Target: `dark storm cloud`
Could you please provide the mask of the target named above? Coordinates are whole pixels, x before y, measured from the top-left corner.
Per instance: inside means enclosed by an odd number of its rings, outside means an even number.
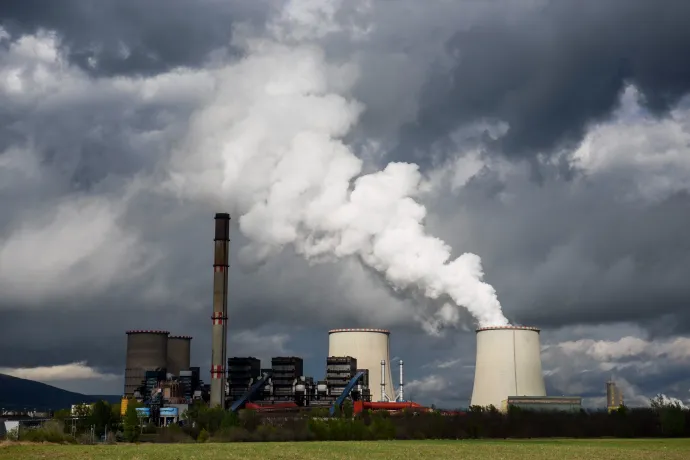
[[[243,1],[239,0],[222,1],[210,0],[195,1],[179,0],[106,0],[95,2],[88,0],[43,1],[39,0],[7,0],[0,3],[0,25],[4,25],[11,33],[32,33],[41,28],[57,31],[63,39],[63,46],[68,50],[70,60],[89,72],[98,75],[133,74],[153,74],[180,66],[198,66],[208,58],[208,53],[228,45],[232,35],[233,24],[242,21],[248,21],[261,26],[271,8],[271,2],[264,0]],[[96,59],[97,64],[91,65],[88,59]]]
[[[628,183],[628,172],[614,170],[574,183],[552,178],[540,185],[533,183],[526,173],[499,178],[497,173],[488,168],[472,178],[458,195],[446,195],[432,205],[434,211],[429,220],[433,232],[452,244],[457,254],[467,250],[481,255],[487,279],[497,290],[507,317],[514,322],[556,328],[580,323],[593,324],[633,321],[661,335],[687,332],[689,318],[687,308],[690,290],[685,280],[690,276],[690,248],[685,234],[690,222],[690,195],[684,190],[651,201],[638,198],[621,199],[622,183]]]
[[[359,55],[361,76],[352,92],[368,107],[350,141],[364,146],[371,139],[394,145],[400,124],[416,117],[417,103],[423,104],[418,126],[403,128],[405,149],[396,154],[405,159],[417,148],[427,159],[461,143],[498,145],[510,156],[543,150],[578,139],[588,122],[606,117],[617,102],[623,82],[632,81],[642,92],[649,108],[662,112],[685,90],[686,62],[678,57],[688,33],[677,29],[685,3],[677,2],[664,21],[650,3],[592,2],[575,11],[572,3],[555,2],[544,11],[515,8],[516,22],[501,21],[495,7],[446,2],[430,9],[424,1],[376,2],[375,27],[370,41],[340,43],[346,33],[324,39],[329,57]],[[133,2],[69,2],[1,2],[2,23],[15,39],[40,27],[57,30],[71,63],[100,76],[93,79],[60,64],[48,68],[68,91],[43,92],[28,76],[26,89],[0,100],[0,162],[13,156],[8,147],[30,149],[38,166],[31,177],[0,169],[0,237],[6,237],[23,222],[25,213],[42,213],[77,194],[119,196],[133,177],[156,175],[187,130],[191,113],[203,104],[213,83],[198,74],[183,82],[119,78],[115,89],[107,74],[155,74],[180,65],[201,66],[209,52],[228,44],[234,20],[263,21],[270,2]],[[631,170],[615,170],[592,177],[578,189],[568,183],[569,163],[545,167],[539,186],[525,173],[503,175],[487,166],[457,196],[444,192],[430,207],[430,231],[452,244],[456,255],[468,250],[482,256],[487,280],[496,287],[509,320],[557,329],[548,340],[557,343],[574,324],[589,324],[568,335],[569,340],[617,333],[617,321],[637,322],[647,328],[634,333],[666,336],[672,331],[690,330],[687,233],[690,199],[682,190],[651,201],[620,202],[616,197],[651,179],[643,170],[630,181]],[[183,202],[157,192],[132,194],[120,219],[123,228],[141,237],[141,246],[161,257],[147,273],[87,297],[80,289],[63,299],[46,299],[36,311],[17,301],[0,298],[0,348],[19,351],[2,355],[0,367],[49,366],[84,360],[105,373],[123,373],[126,329],[164,329],[193,336],[193,361],[204,368],[210,359],[209,317],[211,297],[212,216],[225,206]],[[405,359],[407,380],[420,380],[414,397],[421,401],[465,405],[471,394],[475,334],[459,329],[440,339],[425,336],[410,313],[423,305],[405,293],[392,294],[383,282],[352,260],[312,267],[289,249],[254,272],[242,271],[235,256],[247,242],[233,219],[230,291],[230,355],[293,353],[306,358],[307,374],[322,377],[329,327],[389,327],[393,355]],[[462,142],[449,138],[445,149],[437,144],[460,126],[494,120],[511,123],[506,137],[498,141],[474,128]],[[639,383],[646,394],[676,387],[679,395],[687,380],[670,366],[663,378],[647,377]],[[584,395],[602,395],[605,371],[575,376]],[[444,42],[458,56],[449,69],[439,54]],[[417,93],[426,75],[433,75],[420,101]],[[90,56],[99,58],[95,69],[87,63]],[[651,21],[643,27],[635,24],[642,16]],[[78,222],[67,230],[77,232],[85,222]],[[438,373],[446,380],[423,380]],[[33,59],[18,52],[12,59]],[[113,262],[102,259],[95,269]]]
[[[672,1],[661,4],[644,0],[586,1],[553,1],[509,15],[498,14],[488,15],[468,28],[457,32],[446,44],[450,62],[441,64],[438,71],[432,73],[421,96],[421,109],[415,121],[402,128],[400,144],[394,157],[424,161],[429,144],[443,141],[460,126],[481,118],[506,121],[511,126],[506,136],[490,144],[509,157],[522,157],[551,152],[562,147],[571,147],[580,140],[588,124],[606,118],[617,103],[626,82],[637,86],[647,107],[658,114],[666,113],[690,87],[690,64],[685,57],[690,46],[690,32],[685,21],[690,15],[690,3],[682,1]]]

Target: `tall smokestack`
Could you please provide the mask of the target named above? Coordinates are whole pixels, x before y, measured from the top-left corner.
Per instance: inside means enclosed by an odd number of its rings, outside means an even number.
[[[400,382],[399,399],[400,402],[404,402],[404,390],[403,369],[403,360],[400,360],[399,365],[399,374],[400,372],[399,378]]]
[[[229,231],[230,215],[226,213],[216,213],[215,218],[214,265],[212,335],[211,383],[210,406],[215,407],[219,406],[225,408],[225,397],[226,375],[225,371],[227,350],[227,305],[228,283]]]

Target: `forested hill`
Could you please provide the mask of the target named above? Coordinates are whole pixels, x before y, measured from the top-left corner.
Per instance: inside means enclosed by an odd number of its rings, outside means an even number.
[[[30,410],[35,409],[39,411],[69,408],[74,404],[89,403],[103,399],[111,403],[120,402],[120,396],[114,395],[86,395],[68,391],[35,381],[0,374],[0,407],[5,409]]]

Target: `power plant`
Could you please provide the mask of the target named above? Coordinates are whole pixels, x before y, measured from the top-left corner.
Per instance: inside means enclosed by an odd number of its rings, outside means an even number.
[[[492,405],[499,409],[509,396],[547,396],[542,372],[539,334],[540,330],[532,327],[520,327],[507,326],[481,328],[476,331],[477,342],[474,385],[471,401],[472,406],[487,406]]]
[[[165,370],[168,362],[168,331],[150,330],[132,330],[127,332],[127,344],[124,393],[125,397],[132,397],[141,385],[147,371]]]
[[[209,386],[201,380],[199,368],[190,367],[191,336],[170,336],[168,331],[128,331],[123,412],[126,407],[126,400],[133,398],[145,403],[146,407],[137,409],[142,416],[163,424],[175,421],[187,404],[195,400],[203,400],[211,406],[236,411],[243,408],[266,412],[289,412],[321,407],[329,408],[332,415],[348,399],[352,401],[355,414],[367,409],[396,411],[407,409],[422,411],[432,410],[410,401],[405,401],[403,388],[403,360],[398,360],[399,372],[397,391],[393,377],[393,364],[390,358],[390,331],[376,328],[331,329],[328,333],[328,351],[325,361],[324,378],[320,380],[304,375],[302,358],[294,356],[273,357],[265,368],[257,357],[227,357],[229,242],[230,214],[218,212],[215,216],[213,268],[212,327],[212,344]],[[492,406],[504,412],[510,406],[554,410],[579,410],[582,398],[563,396],[547,397],[541,362],[540,333],[539,328],[519,326],[482,327],[476,330],[476,363],[471,406]]]
[[[328,331],[329,339],[328,356],[335,357],[349,356],[356,359],[358,367],[369,371],[368,381],[370,390],[376,401],[393,401],[396,393],[393,387],[393,382],[390,361],[390,346],[389,341],[390,331],[382,329],[363,329],[335,329]],[[381,372],[377,372],[380,368]]]

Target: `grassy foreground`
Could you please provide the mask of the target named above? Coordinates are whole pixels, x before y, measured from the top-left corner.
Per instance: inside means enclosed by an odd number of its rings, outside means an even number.
[[[42,458],[73,460],[97,459],[108,460],[132,460],[241,459],[245,460],[290,459],[317,459],[321,460],[362,458],[411,460],[419,458],[506,459],[552,460],[557,459],[615,460],[658,459],[690,459],[690,439],[660,439],[648,440],[636,439],[632,440],[518,440],[496,441],[401,441],[341,442],[261,443],[159,444],[80,446],[79,445],[15,444],[8,443],[0,445],[0,460],[13,460]]]

